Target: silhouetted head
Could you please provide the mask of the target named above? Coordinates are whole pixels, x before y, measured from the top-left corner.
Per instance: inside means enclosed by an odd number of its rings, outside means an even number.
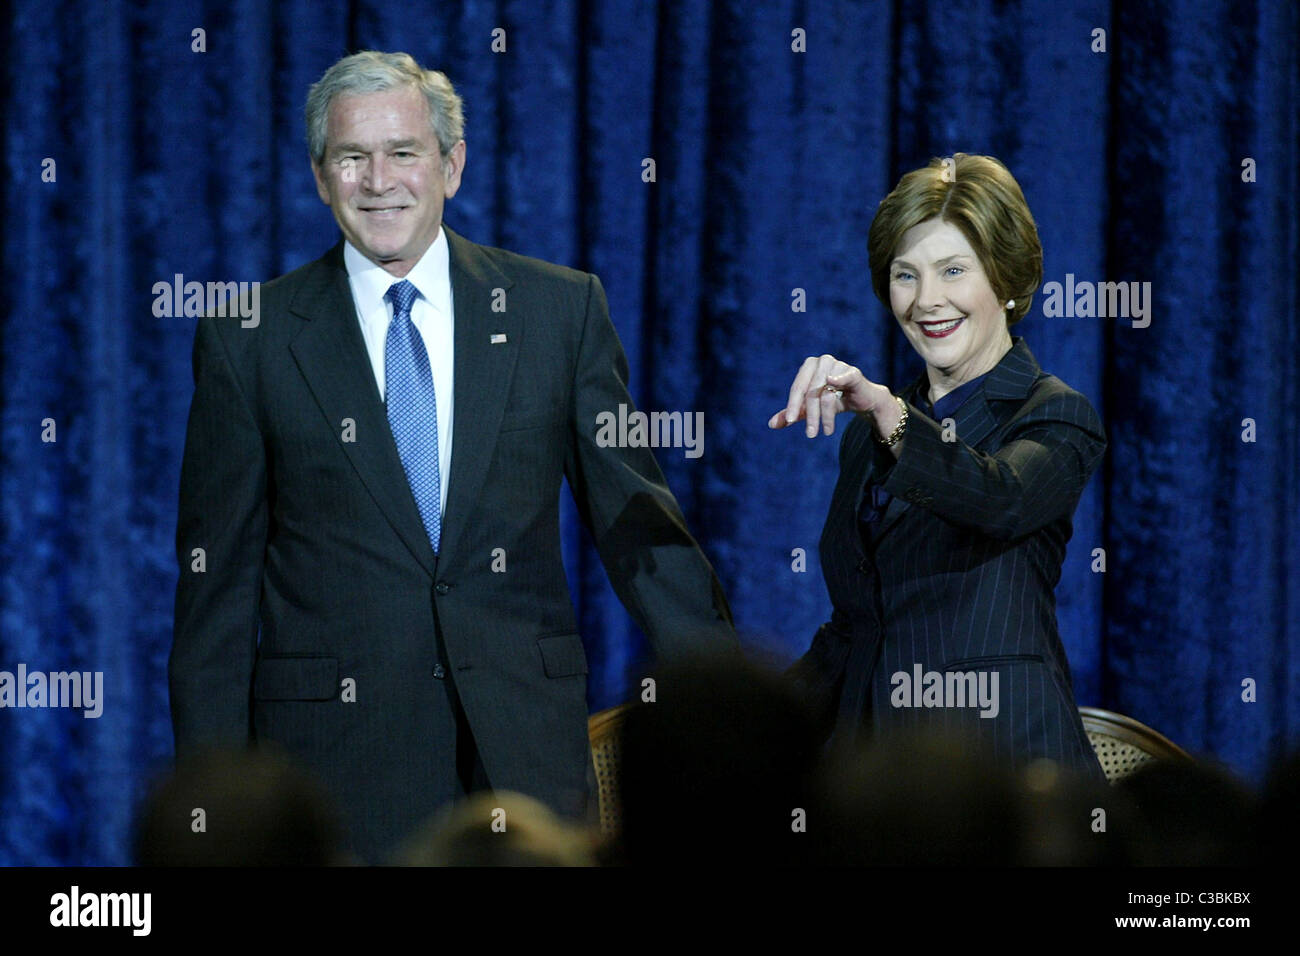
[[[622,847],[627,864],[708,862],[765,864],[798,861],[808,850],[804,821],[807,811],[808,782],[820,753],[812,717],[791,686],[772,673],[735,655],[680,662],[654,673],[653,701],[644,700],[647,692],[638,684],[642,699],[629,711],[622,728],[622,762],[619,776],[623,820]]]
[[[322,788],[310,775],[277,751],[261,749],[246,751],[211,750],[179,763],[173,774],[157,784],[141,808],[136,829],[136,862],[144,866],[309,866],[339,863],[337,818]]]
[[[1020,806],[1015,778],[957,740],[936,734],[899,732],[877,743],[832,752],[819,788],[823,819],[810,821],[810,828],[816,835],[820,862],[838,865],[1008,865],[1017,862]]]
[[[412,866],[596,866],[595,850],[596,836],[583,828],[563,820],[538,800],[522,794],[507,791],[477,792],[434,817],[410,838],[394,858],[395,864]]]
[[[1139,864],[1175,866],[1244,865],[1253,863],[1256,801],[1250,790],[1224,769],[1201,762],[1179,761],[1154,761],[1119,781],[1117,787],[1131,799],[1140,817],[1141,828],[1135,844]]]

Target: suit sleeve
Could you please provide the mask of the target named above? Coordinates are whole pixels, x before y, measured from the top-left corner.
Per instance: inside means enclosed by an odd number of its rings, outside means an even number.
[[[169,662],[170,703],[177,758],[205,745],[246,746],[251,739],[251,685],[258,636],[260,595],[267,528],[267,472],[262,437],[250,404],[235,373],[217,320],[204,316],[197,325],[193,355],[195,384],[182,463],[176,543],[180,574],[176,593],[173,644]],[[196,549],[202,549],[202,565],[197,564]]]
[[[942,426],[909,405],[909,418],[901,454],[884,477],[883,486],[890,494],[932,511],[948,521],[1000,540],[1014,540],[1032,533],[1056,519],[1069,516],[1107,446],[1103,428],[1095,410],[1080,393],[1069,391],[1050,397],[1013,424],[1000,447],[990,455],[960,441],[944,441]]]
[[[591,531],[603,565],[620,600],[647,637],[658,660],[665,661],[695,653],[734,650],[737,645],[731,613],[713,569],[686,527],[685,520],[649,447],[602,447],[597,441],[598,417],[603,411],[617,415],[620,404],[635,409],[627,388],[629,366],[609,316],[605,292],[594,274],[588,280],[582,335],[572,390],[570,433],[564,468],[581,517]]]
[[[823,740],[829,735],[836,717],[851,648],[851,639],[847,620],[841,611],[833,610],[831,619],[818,629],[808,650],[784,672],[783,677],[791,681],[810,711]]]

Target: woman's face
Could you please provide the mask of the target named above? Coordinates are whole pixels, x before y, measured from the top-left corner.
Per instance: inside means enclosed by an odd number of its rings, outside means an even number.
[[[971,246],[958,228],[936,217],[919,224],[906,232],[890,265],[890,301],[893,312],[907,338],[932,372],[936,372],[952,387],[992,369],[1011,345],[1002,302],[998,300]]]

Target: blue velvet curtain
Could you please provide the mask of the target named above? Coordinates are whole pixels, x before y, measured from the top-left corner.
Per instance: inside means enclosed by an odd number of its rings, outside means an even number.
[[[423,3],[15,0],[3,33],[4,291],[0,669],[102,671],[103,716],[53,709],[0,709],[0,864],[125,863],[135,801],[172,752],[165,673],[176,571],[173,545],[179,465],[190,394],[193,319],[154,317],[152,286],[177,274],[206,281],[266,280],[318,256],[338,234],[310,179],[301,116],[307,86],[337,57],[360,48],[402,49],[449,74],[467,101],[468,166],[446,220],[467,237],[599,273],[633,369],[633,393],[642,408],[705,413],[704,455],[660,450],[662,468],[722,580],[749,648],[782,662],[802,651],[829,612],[815,548],[836,475],[838,442],[765,429],[803,356],[830,351],[897,388],[921,367],[869,285],[864,239],[877,203],[905,171],[958,150],[996,155],[1017,175],[1040,227],[1047,282],[1150,282],[1150,323],[1047,312],[1042,293],[1019,327],[1043,366],[1091,398],[1108,426],[1111,448],[1081,502],[1057,598],[1079,702],[1122,711],[1253,780],[1300,731],[1297,269],[1297,10],[1291,0],[1043,3],[726,0]],[[570,508],[566,513],[566,558],[592,663],[591,708],[612,706],[645,653]]]

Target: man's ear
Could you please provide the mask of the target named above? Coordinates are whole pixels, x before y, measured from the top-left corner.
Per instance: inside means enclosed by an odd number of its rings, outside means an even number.
[[[444,192],[445,198],[451,198],[455,195],[459,188],[466,160],[466,144],[463,139],[459,140],[443,160]]]
[[[327,205],[331,205],[329,190],[320,165],[313,160],[311,166],[317,189],[318,195],[322,201]]]

